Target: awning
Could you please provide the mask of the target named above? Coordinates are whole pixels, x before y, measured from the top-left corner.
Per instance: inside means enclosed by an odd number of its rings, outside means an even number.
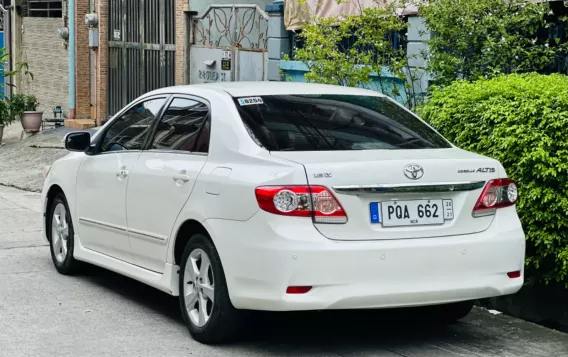
[[[315,16],[317,18],[342,17],[360,14],[363,8],[372,7],[386,7],[391,0],[348,0],[339,4],[334,0],[285,0],[284,19],[287,30],[296,30],[309,21],[311,17]],[[412,15],[418,13],[418,7],[414,4],[408,5],[404,8],[399,9],[400,14],[405,15]]]
[[[389,3],[397,0],[347,0],[339,4],[334,0],[285,0],[285,9],[284,17],[285,25],[288,30],[296,30],[309,21],[311,17],[321,18],[349,16],[360,14],[362,8],[373,7],[384,7]],[[421,3],[426,4],[428,0],[407,0],[407,4],[404,8],[398,9],[401,15],[409,16],[418,14],[418,7],[416,4]],[[562,1],[560,0],[528,0],[531,2],[538,3]]]

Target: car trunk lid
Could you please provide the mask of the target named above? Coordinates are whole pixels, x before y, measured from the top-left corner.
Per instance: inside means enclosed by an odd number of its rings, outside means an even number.
[[[445,149],[396,150],[328,151],[298,152],[271,152],[272,155],[302,164],[305,168],[309,185],[324,185],[332,191],[348,215],[348,222],[344,224],[315,224],[318,230],[329,239],[340,240],[370,240],[428,238],[475,233],[488,229],[494,216],[473,218],[472,210],[481,193],[486,182],[499,176],[499,163],[493,160],[455,148]]]

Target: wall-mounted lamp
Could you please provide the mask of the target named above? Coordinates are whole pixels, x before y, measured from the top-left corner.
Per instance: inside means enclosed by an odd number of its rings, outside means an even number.
[[[59,37],[65,41],[68,41],[69,37],[69,29],[66,27],[61,27],[57,29],[59,36]]]
[[[67,49],[68,45],[69,35],[69,29],[66,27],[61,27],[57,29],[57,30],[59,37],[64,41],[62,45],[63,47],[63,48]]]

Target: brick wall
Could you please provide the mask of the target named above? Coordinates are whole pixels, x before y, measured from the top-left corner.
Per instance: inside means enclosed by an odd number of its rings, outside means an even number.
[[[75,71],[76,79],[76,113],[75,118],[80,119],[89,119],[91,114],[90,109],[91,100],[90,93],[90,49],[88,43],[89,38],[88,25],[85,24],[84,19],[85,14],[89,13],[90,7],[90,0],[75,0],[75,27],[76,49],[76,67]]]
[[[176,85],[186,84],[185,64],[186,36],[186,22],[184,10],[185,11],[188,3],[187,0],[176,0],[176,42],[175,75],[175,81]]]
[[[45,111],[47,116],[52,116],[51,112],[57,106],[61,106],[66,116],[69,112],[69,83],[68,68],[69,64],[68,51],[63,46],[64,41],[59,37],[57,29],[63,26],[63,18],[39,18],[27,17],[22,19],[23,28],[22,41],[22,60],[27,62],[34,77],[33,81],[28,78],[23,80],[19,90],[36,95],[40,104],[39,109]]]

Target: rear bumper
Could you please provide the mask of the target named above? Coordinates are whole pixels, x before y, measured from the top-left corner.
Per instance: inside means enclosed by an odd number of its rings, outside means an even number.
[[[511,294],[517,292],[523,284],[523,278],[510,279],[506,273],[514,271],[524,272],[525,237],[514,209],[499,212],[490,228],[482,233],[438,238],[371,241],[332,241],[322,236],[308,219],[274,216],[261,211],[248,222],[208,220],[206,224],[218,249],[223,264],[232,303],[236,308],[275,311],[299,310],[377,308],[430,305]],[[285,294],[287,286],[314,286],[310,292],[300,295]]]

